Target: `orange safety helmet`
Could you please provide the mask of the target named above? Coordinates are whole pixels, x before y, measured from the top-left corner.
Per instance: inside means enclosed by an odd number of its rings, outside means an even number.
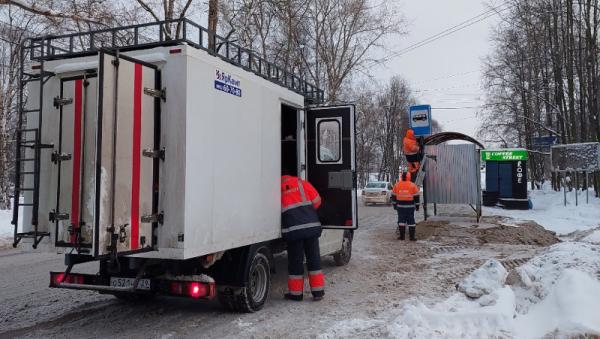
[[[406,137],[409,138],[413,139],[415,138],[414,131],[414,130],[409,128],[406,133]]]

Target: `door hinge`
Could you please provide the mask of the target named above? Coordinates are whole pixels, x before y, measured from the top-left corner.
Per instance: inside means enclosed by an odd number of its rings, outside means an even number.
[[[145,215],[141,216],[141,220],[139,220],[143,223],[154,223],[159,222],[157,223],[163,224],[164,218],[164,214],[165,213],[161,212],[160,213],[148,215]]]
[[[145,87],[144,90],[144,94],[152,96],[156,98],[160,98],[161,99],[164,101],[166,101],[166,88],[161,89],[163,90]]]
[[[165,148],[163,148],[159,150],[151,149],[145,149],[142,151],[142,155],[145,157],[154,158],[158,158],[164,161],[165,159]]]
[[[59,153],[58,151],[54,151],[51,155],[51,161],[56,164],[59,162],[64,161],[70,160],[72,159],[72,155],[67,153]]]
[[[50,213],[49,211],[49,221],[51,222],[55,222],[61,220],[68,220],[70,217],[71,216],[67,213],[59,213],[55,211],[51,211]]]
[[[57,97],[54,98],[53,104],[55,108],[60,108],[60,107],[65,105],[72,104],[73,102],[73,98],[61,98],[57,96]]]

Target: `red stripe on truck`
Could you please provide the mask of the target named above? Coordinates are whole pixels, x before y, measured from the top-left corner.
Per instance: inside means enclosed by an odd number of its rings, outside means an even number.
[[[73,158],[72,181],[71,208],[71,223],[73,230],[70,236],[70,243],[75,244],[77,240],[77,229],[79,228],[80,210],[80,193],[81,159],[81,148],[82,116],[82,91],[83,79],[75,80],[74,97],[74,115],[73,119],[74,123],[73,128]]]
[[[134,87],[133,110],[133,119],[132,166],[132,184],[131,207],[131,238],[130,249],[133,250],[138,249],[139,245],[139,208],[140,186],[141,136],[141,119],[142,97],[142,71],[143,69],[141,64],[135,64],[134,75]]]

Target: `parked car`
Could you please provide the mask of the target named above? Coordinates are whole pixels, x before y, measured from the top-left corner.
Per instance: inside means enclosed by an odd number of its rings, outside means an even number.
[[[362,200],[365,205],[378,203],[383,204],[391,204],[391,194],[393,188],[391,182],[381,181],[375,182],[369,182],[366,186],[362,191]]]

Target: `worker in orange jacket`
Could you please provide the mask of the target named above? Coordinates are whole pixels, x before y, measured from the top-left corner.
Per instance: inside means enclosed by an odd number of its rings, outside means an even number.
[[[414,134],[414,130],[408,129],[404,138],[403,139],[403,152],[406,158],[409,165],[408,167],[413,179],[416,179],[416,174],[420,167],[420,163],[423,158],[423,153],[418,141]]]
[[[304,259],[305,255],[308,272],[309,283],[314,300],[321,300],[324,295],[325,278],[321,268],[319,241],[322,230],[317,211],[321,204],[321,199],[318,192],[310,183],[292,175],[284,175],[281,179],[282,234],[283,239],[287,242],[288,260],[288,291],[285,295],[286,299],[301,301],[303,297],[304,277]]]
[[[412,241],[416,241],[416,226],[414,214],[416,208],[418,211],[419,195],[419,189],[411,180],[410,173],[404,172],[401,177],[401,180],[393,186],[392,197],[392,202],[398,214],[398,240],[405,240],[406,227],[408,226],[409,230],[409,239]]]

